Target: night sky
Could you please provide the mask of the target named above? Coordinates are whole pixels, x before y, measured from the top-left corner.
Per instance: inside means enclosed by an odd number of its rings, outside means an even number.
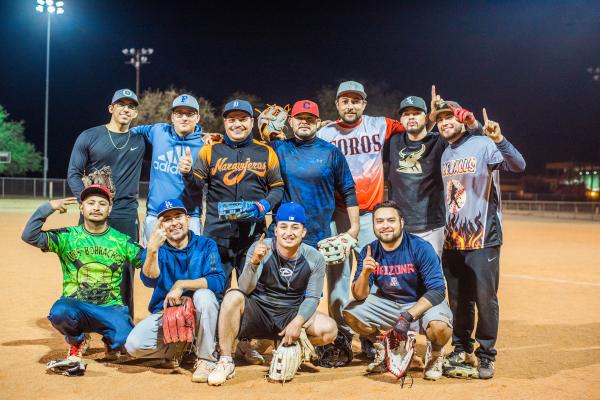
[[[371,1],[302,2],[250,1],[241,6],[225,1],[65,1],[65,15],[55,16],[52,26],[49,150],[49,177],[65,178],[71,146],[81,130],[108,122],[107,106],[115,89],[135,86],[134,68],[124,64],[123,47],[152,47],[155,51],[150,65],[142,67],[142,88],[184,87],[220,106],[228,95],[237,90],[259,95],[266,102],[291,102],[300,98],[311,98],[325,83],[334,86],[346,79],[384,82],[404,95],[420,95],[429,102],[431,83],[435,83],[443,97],[457,100],[481,118],[481,107],[485,105],[491,118],[501,123],[503,132],[526,157],[529,173],[541,171],[545,162],[574,160],[600,161],[600,81],[594,82],[586,68],[600,65],[600,1],[494,1],[483,2]],[[34,10],[35,0],[5,0],[0,7],[0,46],[2,50],[0,100],[15,119],[26,121],[26,137],[43,152],[43,135],[46,17]]]

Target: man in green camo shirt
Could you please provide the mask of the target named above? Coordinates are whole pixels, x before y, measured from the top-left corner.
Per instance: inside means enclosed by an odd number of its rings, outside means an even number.
[[[42,227],[47,217],[57,210],[64,213],[69,205],[77,204],[77,198],[53,200],[42,205],[36,210],[28,222],[22,234],[22,240],[46,252],[51,251],[59,256],[63,273],[63,289],[61,298],[55,302],[50,311],[48,318],[54,327],[63,334],[70,347],[67,359],[59,362],[50,362],[48,366],[50,370],[64,374],[77,366],[82,366],[77,374],[81,375],[85,369],[82,357],[89,344],[89,332],[95,332],[102,335],[106,350],[107,358],[115,358],[133,327],[133,322],[121,296],[120,289],[124,268],[130,267],[139,268],[141,264],[141,247],[128,236],[107,225],[107,221],[112,205],[111,195],[106,187],[99,185],[92,185],[82,191],[80,209],[84,224],[46,231],[42,231]]]

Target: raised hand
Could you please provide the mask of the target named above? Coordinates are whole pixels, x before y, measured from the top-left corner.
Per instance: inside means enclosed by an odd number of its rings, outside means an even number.
[[[372,257],[372,252],[370,244],[367,248],[366,256],[364,260],[363,261],[363,273],[365,273],[368,275],[372,274],[379,265],[377,261]]]
[[[503,140],[503,136],[501,132],[500,125],[496,122],[488,119],[487,112],[485,108],[483,108],[483,118],[484,122],[483,131],[489,138],[493,140],[496,144],[501,142]]]
[[[180,157],[178,165],[179,170],[181,174],[186,175],[190,173],[192,168],[193,162],[191,151],[189,147],[186,147],[185,154]]]
[[[76,198],[74,197],[69,197],[67,198],[51,200],[50,203],[53,209],[59,211],[61,214],[66,212],[69,205],[76,204],[78,203]]]
[[[436,93],[436,89],[435,85],[432,85],[431,94],[431,102],[430,104],[431,112],[440,108],[443,102],[443,99]]]
[[[258,265],[266,255],[266,254],[270,249],[269,245],[264,244],[265,234],[263,233],[258,241],[257,245],[255,246],[253,254],[252,253],[251,263],[255,265]]]
[[[167,238],[165,229],[162,227],[163,217],[159,217],[157,222],[155,225],[147,244],[147,249],[153,251],[157,251],[163,245]]]
[[[469,125],[467,126],[471,127],[476,124],[476,120],[472,112],[464,108],[458,108],[453,106],[449,101],[448,103],[446,103],[453,113],[455,117],[459,123]]]

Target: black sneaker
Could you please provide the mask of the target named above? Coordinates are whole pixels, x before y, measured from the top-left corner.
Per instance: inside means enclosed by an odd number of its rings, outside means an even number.
[[[374,360],[376,356],[376,350],[373,345],[373,344],[369,339],[362,337],[360,339],[361,347],[361,351],[364,355],[367,360]]]
[[[485,358],[480,358],[479,361],[477,369],[478,369],[479,379],[489,379],[494,377],[495,371],[495,363],[489,359]]]

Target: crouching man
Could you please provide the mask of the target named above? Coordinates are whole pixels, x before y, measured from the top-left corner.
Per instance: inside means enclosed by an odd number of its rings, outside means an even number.
[[[367,366],[367,371],[371,373],[386,372],[384,344],[376,338],[383,331],[394,329],[405,336],[409,330],[424,333],[431,344],[430,357],[426,356],[425,379],[436,380],[441,377],[444,359],[443,348],[452,335],[452,315],[445,298],[445,283],[440,261],[434,249],[428,242],[403,230],[404,222],[398,205],[392,201],[384,201],[373,208],[373,228],[377,240],[362,249],[358,262],[357,270],[351,290],[356,301],[349,303],[342,313],[350,327],[358,333],[373,340],[376,353],[375,361]],[[371,289],[374,284],[377,290],[372,294]]]
[[[337,326],[333,319],[316,310],[322,293],[325,270],[325,261],[322,255],[314,248],[302,243],[307,231],[305,227],[306,220],[304,208],[299,204],[291,202],[283,204],[279,207],[276,217],[275,237],[271,239],[264,239],[264,235],[250,247],[243,271],[238,281],[239,289],[231,289],[224,298],[219,319],[219,340],[221,355],[216,367],[208,377],[208,385],[222,385],[226,380],[235,377],[235,367],[232,357],[232,350],[236,338],[247,339],[281,339],[282,344],[292,344],[299,339],[303,327],[306,331],[307,336],[312,345],[323,345],[333,342],[337,335]]]
[[[218,299],[223,291],[225,278],[216,244],[213,240],[195,234],[189,230],[190,217],[180,199],[171,199],[163,202],[159,207],[157,215],[158,221],[149,239],[147,247],[143,255],[144,261],[141,276],[144,285],[154,289],[148,308],[151,314],[139,323],[131,332],[126,342],[125,347],[129,354],[138,358],[160,358],[172,365],[176,365],[177,347],[175,343],[165,344],[163,340],[163,309],[169,305],[180,305],[182,295],[192,297],[195,309],[197,329],[194,347],[197,358],[195,370],[192,376],[192,382],[206,382],[209,374],[216,366],[216,342],[215,338],[219,309]]]

